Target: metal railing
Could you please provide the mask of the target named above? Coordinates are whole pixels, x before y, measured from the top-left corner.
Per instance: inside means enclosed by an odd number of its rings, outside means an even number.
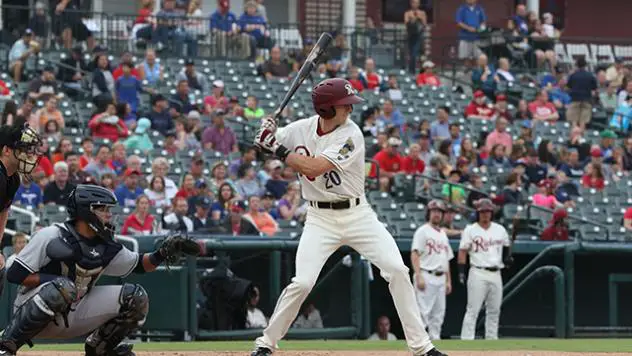
[[[30,230],[27,234],[32,234],[34,230],[36,225],[40,220],[39,216],[27,209],[12,205],[10,208],[10,210],[12,213],[25,215],[29,216],[30,220]],[[10,232],[6,229],[4,230],[8,233]],[[11,235],[15,235],[15,232],[12,233]]]

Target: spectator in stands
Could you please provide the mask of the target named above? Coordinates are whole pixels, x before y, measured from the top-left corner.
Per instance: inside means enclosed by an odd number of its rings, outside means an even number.
[[[394,102],[390,99],[386,99],[382,107],[382,114],[377,118],[378,122],[378,127],[383,130],[387,130],[392,127],[396,127],[399,131],[401,137],[403,137],[405,133],[406,129],[406,120],[405,118],[399,109],[394,107]]]
[[[617,95],[617,104],[618,106],[622,105],[626,103],[628,97],[632,95],[632,80],[628,80],[627,78],[624,78],[623,84]]]
[[[28,24],[28,28],[32,29],[35,36],[35,40],[41,43],[46,43],[49,33],[49,23],[46,12],[46,5],[40,1],[35,2],[35,11],[33,15],[29,20]]]
[[[259,288],[255,286],[251,289],[247,304],[246,329],[253,329],[264,328],[268,326],[268,321],[266,317],[263,313],[257,306],[259,302],[260,297]]]
[[[239,100],[236,96],[232,96],[229,101],[229,106],[227,111],[227,115],[231,117],[239,117],[243,116],[244,110],[239,104]]]
[[[323,328],[323,324],[322,319],[320,312],[311,301],[306,301],[302,306],[300,310],[299,314],[297,318],[292,326],[293,328],[312,329]]]
[[[34,32],[28,28],[23,33],[22,38],[18,39],[12,46],[8,56],[9,68],[15,82],[19,83],[23,74],[23,71],[26,65],[27,60],[33,55],[38,53],[40,48],[39,44],[33,40]]]
[[[59,88],[58,84],[55,79],[55,71],[54,67],[50,66],[46,66],[43,70],[41,76],[35,78],[30,82],[29,87],[29,91],[28,96],[36,100],[40,100],[45,101],[49,98],[57,95]]]
[[[183,197],[175,197],[173,200],[172,212],[164,216],[162,220],[162,226],[163,230],[185,233],[193,232],[193,222],[187,215],[188,210],[188,206],[187,199]]]
[[[131,169],[126,169],[124,173],[124,180],[114,191],[118,201],[119,205],[126,207],[134,207],[139,196],[143,195],[144,191],[138,184],[139,178],[142,174],[140,171],[136,171]]]
[[[501,82],[508,83],[512,83],[516,81],[515,76],[511,73],[510,68],[510,63],[508,59],[502,56],[498,61],[498,68],[495,73],[494,81],[497,83]]]
[[[460,149],[459,155],[464,158],[468,160],[468,164],[476,162],[478,157],[477,153],[474,147],[471,139],[467,137],[466,137],[462,139]],[[427,155],[430,155],[429,151]],[[422,146],[422,150],[423,152],[423,148]],[[423,158],[423,154],[422,152],[422,156]]]
[[[151,182],[154,176],[161,176],[164,180],[164,186],[166,198],[170,200],[174,198],[178,191],[178,188],[173,180],[167,176],[170,171],[170,164],[168,160],[164,157],[158,157],[153,160],[151,168],[152,170],[152,174],[146,177],[147,181]]]
[[[449,127],[449,112],[450,112],[448,107],[443,106],[437,108],[437,120],[432,122],[430,129],[430,133],[431,139],[433,143],[442,141],[451,137]]]
[[[248,212],[244,214],[243,218],[250,222],[256,227],[259,232],[263,233],[268,236],[274,236],[279,230],[279,225],[269,213],[262,209],[261,204],[261,198],[256,195],[251,195],[248,199]],[[299,197],[300,199],[300,192]]]
[[[473,93],[473,99],[470,103],[465,110],[465,115],[467,119],[491,120],[494,115],[494,109],[489,107],[486,102],[485,92],[478,90]]]
[[[379,174],[380,190],[384,192],[388,192],[393,178],[396,174],[402,173],[403,165],[401,156],[399,152],[399,148],[403,142],[398,138],[392,137],[388,139],[386,147],[375,155],[374,159],[379,166]],[[375,168],[370,176],[375,177],[376,175]]]
[[[368,340],[376,341],[374,340],[394,341],[398,339],[394,334],[390,333],[390,329],[391,325],[389,318],[386,316],[380,316],[377,321],[376,332],[369,336]]]
[[[140,194],[134,201],[133,205],[135,208],[133,212],[125,219],[121,232],[123,235],[134,236],[150,235],[156,233],[157,225],[155,217],[151,215],[149,211],[150,205],[150,200],[146,195]]]
[[[237,23],[237,18],[230,10],[230,4],[229,0],[217,0],[217,10],[210,16],[210,28],[214,41],[217,45],[217,51],[223,56],[229,56],[232,54],[228,51],[236,45],[243,43],[241,40],[246,37],[248,52],[250,49],[250,35],[240,33],[240,27]]]
[[[375,71],[375,64],[374,60],[369,56],[365,61],[364,69],[361,73],[360,79],[363,83],[365,88],[370,89],[374,89],[378,88],[381,84],[382,80],[381,76]]]
[[[515,204],[520,205],[524,204],[525,200],[520,189],[522,185],[521,175],[515,171],[514,171],[509,174],[506,181],[506,184],[502,191],[499,195],[497,200],[503,204]]]
[[[53,164],[59,161],[64,161],[65,154],[72,151],[73,149],[72,141],[68,138],[62,138],[59,142],[52,155],[51,156],[51,161]]]
[[[627,133],[630,127],[630,123],[632,120],[632,95],[628,95],[623,103],[617,107],[609,123],[609,127],[613,128],[620,132]]]
[[[262,118],[265,114],[264,110],[260,107],[258,107],[258,101],[256,96],[251,95],[247,97],[246,108],[244,108],[244,112],[243,116],[248,120],[258,120]]]
[[[104,144],[99,146],[96,152],[95,158],[88,164],[84,167],[84,171],[86,172],[98,180],[100,180],[103,175],[108,173],[116,175],[116,172],[112,169],[108,163],[111,157],[110,147]]]
[[[579,158],[582,162],[588,157],[590,153],[591,147],[584,137],[584,130],[576,125],[575,127],[571,128],[569,140],[566,145],[570,148],[575,148],[579,153]],[[598,153],[601,155],[601,152]]]
[[[459,7],[456,14],[456,23],[460,30],[459,33],[459,40],[458,55],[459,59],[466,61],[466,66],[471,66],[473,59],[479,56],[481,52],[477,45],[477,41],[479,40],[479,31],[485,30],[487,18],[484,9],[476,3],[476,0],[466,0],[466,2]]]
[[[184,23],[176,30],[178,40],[183,40],[183,42],[187,44],[187,48],[186,55],[189,57],[194,58],[198,56],[198,38],[206,35],[201,18],[203,14],[201,6],[200,0],[190,0],[186,9]],[[180,49],[179,55],[182,53],[182,49]]]
[[[215,80],[212,84],[212,93],[204,98],[205,113],[209,114],[218,109],[229,110],[229,102],[228,98],[224,95],[224,82],[221,80]]]
[[[211,211],[211,217],[214,222],[219,222],[223,221],[227,217],[229,208],[232,202],[236,198],[235,193],[230,183],[224,182],[219,186],[217,195],[217,201],[212,204]]]
[[[17,110],[18,112],[17,103],[13,100],[8,100],[5,104],[0,117],[0,125],[2,126],[7,125],[12,126],[17,120]]]
[[[89,50],[93,49],[95,45],[95,41],[92,33],[82,21],[82,0],[58,0],[55,9],[53,23],[58,25],[54,27],[54,32],[61,37],[63,44],[66,49],[72,48],[73,38],[79,42],[85,41]]]
[[[520,99],[518,103],[518,107],[515,115],[514,116],[515,120],[519,120],[524,122],[524,120],[531,120],[532,118],[531,112],[529,110],[527,101],[523,99]]]
[[[418,74],[416,78],[416,82],[418,86],[423,86],[427,85],[432,86],[441,86],[440,78],[433,72],[435,65],[432,61],[426,60],[422,65],[422,71]]]
[[[175,0],[164,0],[162,8],[156,15],[156,23],[153,27],[153,30],[151,34],[151,38],[155,48],[160,52],[168,45],[169,38],[172,38],[174,42],[175,55],[180,56],[182,55],[182,46],[185,38],[179,38],[180,34],[178,31],[177,20],[183,15],[182,11],[175,8]]]
[[[267,24],[265,19],[261,16],[257,14],[257,4],[253,1],[249,1],[244,4],[245,12],[239,17],[239,24],[242,32],[250,34],[251,61],[256,58],[257,48],[271,49],[273,45],[273,41],[270,37],[270,33],[267,29]]]
[[[546,28],[538,18],[531,29],[530,27],[530,36],[532,47],[534,50],[534,54],[536,58],[536,63],[538,68],[542,68],[547,61],[549,67],[549,71],[554,72],[557,64],[557,57],[554,50],[556,35],[554,32],[550,37],[548,32],[547,34]]]
[[[281,50],[279,46],[274,46],[270,51],[270,59],[263,63],[261,70],[264,75],[266,79],[271,80],[275,78],[288,78],[292,72],[298,71],[297,63],[291,64],[287,58],[282,58]]]
[[[194,205],[195,210],[192,217],[193,225],[193,230],[197,232],[201,231],[208,232],[214,229],[214,224],[210,217],[210,211],[212,204],[211,199],[205,196],[199,196],[189,199]]]
[[[149,198],[151,205],[157,208],[168,208],[171,203],[171,199],[167,196],[165,188],[165,178],[160,176],[153,176],[149,183],[149,186],[144,190],[144,194]]]
[[[564,171],[560,170],[556,172],[556,183],[555,181],[556,188],[554,193],[558,201],[566,206],[574,206],[575,204],[573,200],[580,195],[578,187],[576,183],[570,180]]]
[[[362,130],[364,137],[376,137],[378,129],[377,122],[377,116],[379,113],[379,108],[376,106],[371,106],[362,112],[360,116],[360,126]]]
[[[8,269],[13,263],[18,254],[22,251],[28,242],[27,236],[24,233],[18,232],[12,236],[11,241],[11,245],[13,248],[13,252],[7,259],[4,267]],[[35,233],[35,231],[32,232]]]
[[[88,173],[82,170],[80,166],[80,155],[75,151],[71,151],[64,154],[64,161],[68,164],[69,170],[69,182],[74,185],[81,184],[85,181],[87,177],[91,177]]]
[[[555,209],[563,206],[563,204],[558,201],[554,193],[555,188],[553,180],[547,179],[542,179],[537,185],[537,192],[532,197],[532,201],[533,205],[540,206],[549,209]]]
[[[493,99],[495,96],[496,75],[494,67],[488,63],[488,57],[484,54],[480,54],[477,61],[477,66],[473,69],[472,74],[472,85],[474,89],[478,90],[482,90],[483,92],[488,98]]]
[[[227,208],[227,210],[230,210],[230,214],[227,219],[223,220],[222,225],[223,229],[228,233],[233,236],[260,235],[260,233],[254,224],[243,216],[245,210],[241,202],[236,201]]]
[[[494,113],[492,119],[495,120],[499,118],[503,118],[509,122],[513,122],[514,118],[512,114],[508,109],[507,100],[507,96],[504,94],[500,94],[496,96],[496,102],[493,109]]]
[[[456,170],[452,170],[448,175],[447,182],[442,185],[442,196],[451,203],[461,205],[465,203],[466,193],[463,187],[454,185],[459,183],[461,179],[460,172]]]
[[[75,186],[68,182],[69,175],[68,164],[62,161],[63,162],[57,162],[54,166],[54,180],[47,185],[43,193],[43,204],[52,204],[66,206],[69,194],[74,190]]]
[[[43,200],[42,189],[36,184],[35,184],[30,180],[24,179],[15,194],[13,204],[24,207],[30,207],[34,209],[42,208],[43,204]]]
[[[133,75],[132,70],[133,68],[131,63],[123,62],[120,66],[122,69],[121,75],[117,77],[115,85],[117,100],[118,103],[126,103],[130,105],[131,111],[134,115],[136,115],[140,101],[139,97],[140,93],[144,91],[141,81],[137,77]]]
[[[82,82],[84,78],[84,72],[87,72],[89,69],[82,55],[82,46],[74,46],[70,54],[70,55],[61,60],[62,66],[60,66],[57,77],[68,94],[72,97],[74,97],[79,94],[79,91],[82,87]]]
[[[54,96],[52,96],[47,99],[44,107],[36,111],[32,118],[34,119],[29,121],[29,126],[35,130],[41,132],[43,132],[45,128],[49,121],[54,121],[59,129],[65,128],[65,121],[63,116],[61,112],[57,107],[57,103],[58,99]]]
[[[599,146],[602,152],[602,157],[607,158],[611,156],[615,145],[615,141],[618,137],[616,133],[611,130],[607,129],[600,132],[601,141]]]
[[[62,137],[61,132],[62,134],[61,129],[62,130],[57,121],[54,120],[50,120],[46,122],[46,123],[40,131],[42,138],[47,139],[51,139],[55,141],[61,140]]]
[[[422,174],[425,169],[425,163],[421,157],[421,149],[419,144],[414,143],[409,146],[409,150],[408,155],[402,158],[402,171],[407,174]]]
[[[512,18],[519,32],[523,35],[528,35],[529,29],[527,19],[527,12],[526,5],[522,4],[518,4],[516,7],[516,11],[514,16]]]
[[[616,91],[618,87],[612,83],[609,83],[607,89],[599,94],[599,101],[602,107],[609,113],[613,113],[618,107],[618,99]],[[629,107],[629,101],[631,97],[629,94],[626,98],[626,102]]]
[[[479,200],[485,198],[489,198],[488,194],[484,192],[484,185],[482,177],[475,174],[470,177],[469,182],[475,190],[471,190],[467,196],[466,205],[471,208],[475,208]],[[465,183],[461,179],[461,183]]]
[[[507,131],[507,122],[504,118],[500,118],[496,120],[495,130],[487,136],[485,145],[488,152],[492,152],[494,145],[499,144],[505,147],[505,151],[506,155],[510,155],[512,150],[512,139],[511,135]]]
[[[84,169],[87,165],[93,161],[93,157],[94,143],[93,139],[90,137],[84,137],[81,142],[81,147],[83,151],[83,152],[80,158],[80,163],[81,169]]]
[[[392,74],[387,77],[388,78],[387,82],[382,86],[381,91],[385,92],[387,97],[392,101],[400,101],[404,98],[401,90],[398,84],[396,75]]]
[[[150,138],[147,132],[151,126],[151,122],[146,118],[142,118],[138,120],[136,127],[133,132],[133,134],[124,141],[125,148],[128,150],[134,150],[138,149],[144,153],[148,153],[150,151],[154,148],[153,143]]]
[[[235,133],[233,131],[230,127],[226,126],[224,121],[225,111],[218,109],[212,113],[213,126],[206,128],[202,136],[202,144],[205,150],[212,150],[220,152],[223,154],[227,155],[232,152],[238,152],[239,150]]]
[[[328,48],[326,54],[327,58],[326,65],[327,72],[332,76],[336,76],[337,72],[344,71],[347,67],[348,59],[348,55],[349,49],[346,43],[345,36],[342,32],[336,34],[334,40],[334,44]],[[297,66],[294,71],[298,70]]]
[[[163,135],[165,135],[176,127],[171,116],[169,112],[169,105],[167,99],[161,94],[156,94],[151,97],[151,110],[146,117],[151,121],[151,129],[159,132]]]
[[[214,163],[211,169],[211,178],[209,182],[210,186],[209,187],[213,194],[217,195],[219,191],[219,187],[223,184],[226,183],[230,184],[234,192],[237,190],[232,180],[228,177],[227,172],[227,167],[225,161],[219,161]]]
[[[484,165],[487,169],[510,169],[512,165],[508,157],[505,146],[501,144],[494,144],[489,152],[489,155]]]
[[[286,192],[278,202],[278,207],[281,219],[286,220],[297,220],[302,221],[305,215],[307,206],[304,204],[301,205],[301,200],[300,185],[298,181],[294,181],[290,183],[289,182]]]
[[[553,122],[559,120],[559,115],[556,108],[554,104],[550,102],[547,90],[543,89],[538,92],[535,101],[529,104],[529,110],[532,114],[533,120],[541,121]]]
[[[456,158],[456,157],[460,156],[461,145],[462,139],[461,134],[461,130],[459,125],[455,123],[453,123],[449,125],[450,136],[450,140],[452,145],[452,156]]]
[[[574,126],[578,126],[584,129],[591,119],[592,115],[592,99],[597,88],[596,78],[593,74],[586,70],[587,63],[585,57],[580,57],[576,63],[577,70],[569,77],[567,85],[570,90],[569,94],[572,100],[567,112],[567,121],[571,122]]]
[[[559,160],[556,151],[555,153],[555,148],[554,143],[547,139],[543,139],[540,143],[538,147],[538,156],[540,164],[546,164],[552,169],[556,168]]]
[[[548,173],[548,168],[544,165],[540,164],[537,151],[533,148],[529,147],[527,150],[527,156],[519,163],[523,163],[525,168],[525,174],[528,179],[528,183],[537,184],[546,178]]]
[[[126,138],[129,134],[128,129],[123,120],[116,115],[116,108],[113,103],[109,103],[105,111],[94,116],[88,123],[88,125],[94,138],[101,138],[108,139],[113,142],[115,142],[122,138]]]
[[[282,178],[281,174],[283,167],[283,163],[276,159],[269,162],[268,166],[270,171],[270,176],[267,180],[265,184],[266,191],[272,193],[275,199],[280,199],[286,191],[288,186],[288,182]]]
[[[262,188],[259,182],[256,178],[256,173],[255,168],[252,164],[248,163],[243,163],[239,168],[237,175],[238,179],[235,185],[236,185],[238,195],[247,200],[250,196],[255,195],[259,196],[262,192]]]
[[[605,74],[607,82],[616,87],[622,86],[625,75],[629,73],[629,69],[625,68],[624,59],[620,57],[615,57],[614,63],[608,67]]]
[[[456,157],[453,153],[452,144],[450,140],[451,139],[445,139],[440,142],[437,154],[437,156],[440,156],[447,162],[451,165],[454,165],[456,161]]]
[[[623,224],[624,228],[629,232],[632,231],[632,207],[628,208],[627,208],[624,214],[623,219]]]
[[[120,60],[119,64],[112,72],[112,76],[116,82],[124,73],[124,65],[128,66],[130,71],[130,75],[137,79],[141,79],[140,78],[138,71],[134,66],[132,53],[128,51],[123,51]]]
[[[389,137],[387,133],[383,131],[378,131],[376,138],[376,142],[374,144],[367,148],[366,153],[366,157],[370,157],[372,158],[379,152],[387,146],[387,141]]]
[[[569,152],[568,159],[568,163],[563,163],[559,166],[558,170],[564,172],[568,177],[575,178],[579,178],[583,176],[585,164],[579,160],[579,154],[578,150],[574,148],[571,148],[567,151]]]
[[[170,112],[172,118],[176,118],[182,115],[187,115],[190,111],[197,110],[195,103],[191,102],[189,94],[190,92],[190,88],[187,80],[180,80],[177,84],[175,93],[169,98]]]
[[[121,140],[113,143],[112,146],[112,158],[108,161],[108,165],[114,170],[117,176],[122,176],[126,168],[127,159],[125,147]]]
[[[568,214],[566,210],[562,208],[555,210],[552,216],[552,218],[548,225],[543,231],[540,239],[543,241],[565,241],[569,240],[569,229],[568,225],[566,221]]]
[[[230,177],[236,177],[242,165],[254,166],[258,163],[256,161],[257,155],[257,151],[254,146],[249,146],[243,150],[241,157],[232,161],[229,165],[229,173]]]
[[[147,49],[145,53],[145,58],[142,62],[137,65],[136,70],[138,79],[142,81],[147,81],[147,84],[152,86],[162,81],[164,77],[164,73],[163,66],[156,59],[156,53],[154,49]]]
[[[109,62],[106,55],[103,54],[96,57],[95,62],[96,69],[92,72],[92,94],[93,102],[99,105],[103,103],[110,102],[116,97],[115,86],[115,82],[111,72],[109,69]]]
[[[624,145],[623,160],[624,170],[630,172],[628,171],[632,171],[632,138],[628,137],[624,140]]]
[[[185,67],[180,71],[176,77],[176,81],[179,83],[182,81],[187,81],[189,89],[190,88],[204,92],[207,90],[208,86],[207,79],[202,73],[197,70],[195,66],[195,62],[192,58],[188,58],[185,62]]]
[[[585,173],[582,177],[581,181],[583,188],[590,188],[595,189],[598,191],[602,191],[605,187],[605,178],[603,172],[603,166],[599,163],[590,163],[586,165],[586,169]]]
[[[427,26],[427,17],[425,11],[420,8],[420,0],[412,0],[410,3],[411,8],[404,13],[404,23],[406,27],[408,48],[408,66],[410,74],[415,74],[416,70],[417,62],[421,54],[426,52],[423,47],[425,26]]]
[[[364,84],[360,76],[359,70],[356,66],[350,65],[348,70],[349,74],[348,78],[347,79],[351,84],[354,89],[359,92],[361,92],[365,89]]]

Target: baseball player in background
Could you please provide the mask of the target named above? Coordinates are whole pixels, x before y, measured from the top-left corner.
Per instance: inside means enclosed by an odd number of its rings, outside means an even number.
[[[41,139],[37,132],[27,125],[21,126],[15,126],[5,125],[0,127],[0,241],[4,235],[5,230],[8,219],[10,208],[16,192],[20,186],[21,180],[20,175],[24,176],[26,179],[30,179],[30,174],[37,165],[42,153],[40,150],[42,143]],[[5,261],[4,257],[0,252],[0,296],[4,288]]]
[[[302,189],[302,195],[309,203],[306,220],[296,255],[296,274],[279,298],[274,312],[267,327],[255,343],[256,348],[251,356],[268,356],[277,348],[277,343],[287,332],[301,306],[313,287],[324,264],[330,255],[343,245],[349,245],[378,267],[389,286],[410,349],[414,355],[439,356],[445,355],[435,349],[423,325],[408,272],[394,239],[378,219],[365,197],[365,149],[362,131],[349,117],[353,109],[352,104],[361,103],[363,99],[355,95],[355,91],[347,80],[339,78],[325,80],[315,86],[312,92],[312,102],[317,115],[295,122],[277,130],[275,119],[267,117],[262,120],[262,125],[255,137],[255,145],[265,152],[273,154],[299,173]]]
[[[465,270],[468,254],[470,259],[470,268],[467,280],[467,305],[461,332],[461,340],[473,340],[475,336],[476,321],[483,303],[486,305],[485,338],[489,340],[498,339],[498,332],[500,312],[503,294],[503,287],[501,270],[510,263],[510,242],[508,234],[504,227],[491,221],[495,207],[491,200],[485,198],[480,200],[476,208],[477,221],[464,229],[460,242],[458,256],[459,280],[461,284],[465,284],[466,280]]]
[[[40,229],[18,255],[7,272],[7,282],[21,285],[14,303],[14,315],[0,337],[0,355],[13,355],[25,344],[32,346],[32,338],[71,339],[90,333],[85,342],[85,356],[133,356],[132,346],[120,343],[126,336],[144,324],[147,315],[149,298],[143,287],[137,284],[94,286],[101,275],[123,277],[133,272],[142,273],[154,271],[163,261],[174,263],[183,254],[199,254],[199,244],[176,235],[166,238],[156,252],[145,254],[132,252],[113,240],[114,230],[110,209],[118,204],[115,195],[108,189],[93,185],[78,185],[70,195],[67,207],[69,221]]]
[[[424,322],[426,323],[431,340],[440,340],[442,324],[444,320],[446,304],[446,296],[451,293],[452,287],[449,262],[455,257],[446,233],[441,227],[442,217],[446,210],[444,202],[440,200],[431,200],[427,206],[426,219],[427,223],[417,229],[413,236],[411,251],[411,263],[414,271],[413,282],[416,287],[417,302]]]

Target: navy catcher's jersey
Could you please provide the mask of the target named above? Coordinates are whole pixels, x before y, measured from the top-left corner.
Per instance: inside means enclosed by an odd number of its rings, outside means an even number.
[[[3,212],[10,207],[16,193],[20,185],[20,178],[18,173],[13,174],[12,176],[8,176],[4,165],[0,160],[0,213]]]

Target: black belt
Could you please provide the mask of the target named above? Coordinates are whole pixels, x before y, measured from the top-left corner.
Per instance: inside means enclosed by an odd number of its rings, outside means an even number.
[[[500,270],[500,268],[498,267],[485,267],[473,266],[476,268],[485,270],[493,272],[496,272]]]
[[[332,202],[326,202],[310,201],[309,204],[310,206],[315,207],[322,209],[342,210],[351,208],[352,204],[351,202],[354,200],[350,199],[351,200],[347,200]],[[355,206],[360,205],[360,198],[355,198],[355,202]]]
[[[442,271],[437,271],[425,270],[426,269],[422,270],[430,274],[437,276],[442,276],[446,273]]]

